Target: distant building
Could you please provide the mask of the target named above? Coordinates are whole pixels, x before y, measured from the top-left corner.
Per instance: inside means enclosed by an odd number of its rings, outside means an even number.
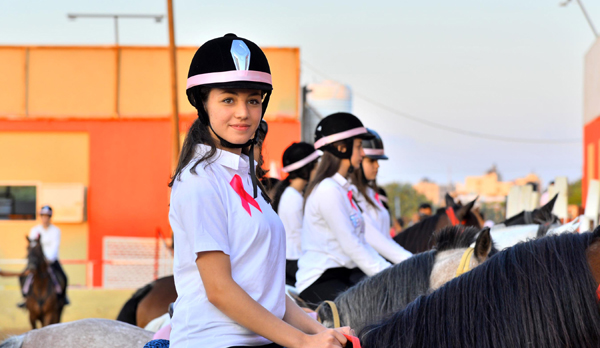
[[[440,195],[440,186],[426,178],[424,178],[418,183],[413,186],[414,190],[423,195],[430,201],[431,201],[434,206],[440,206],[440,202],[442,202],[442,195]]]
[[[352,112],[352,91],[348,85],[344,85],[334,81],[326,80],[321,83],[310,84],[304,87],[303,93],[305,98],[301,119],[302,129],[302,140],[310,143],[314,143],[314,135],[315,129],[319,121],[326,116],[338,112]]]
[[[466,176],[464,184],[460,183],[456,183],[456,189],[453,196],[473,196],[478,195],[483,201],[504,201],[509,192],[510,188],[515,185],[533,184],[535,189],[539,191],[540,185],[540,178],[535,174],[531,173],[522,178],[518,178],[513,181],[506,182],[500,180],[498,172],[494,166],[486,174],[479,176]]]

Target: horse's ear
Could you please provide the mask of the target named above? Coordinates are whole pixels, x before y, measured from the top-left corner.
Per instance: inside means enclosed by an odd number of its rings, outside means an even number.
[[[455,205],[454,199],[447,193],[446,193],[445,197],[445,201],[446,207],[454,207]]]
[[[592,237],[589,245],[586,250],[586,257],[592,273],[596,282],[596,283],[600,284],[600,225],[592,233]]]
[[[493,245],[491,236],[490,229],[486,227],[486,228],[482,229],[477,238],[475,243],[474,252],[475,256],[479,262],[485,261],[488,257],[492,249],[492,245]]]
[[[41,239],[41,234],[38,234],[37,238],[35,239],[38,243]]]
[[[460,207],[455,213],[456,216],[459,221],[460,221],[464,220],[468,213],[470,212],[474,205],[477,199],[476,197],[476,199],[463,206]]]
[[[31,242],[31,241],[28,236],[29,235],[25,235],[25,237],[29,245]]]
[[[542,207],[541,206],[540,210],[544,210],[550,213],[552,212],[556,201],[558,196],[558,194],[556,194],[551,200]]]

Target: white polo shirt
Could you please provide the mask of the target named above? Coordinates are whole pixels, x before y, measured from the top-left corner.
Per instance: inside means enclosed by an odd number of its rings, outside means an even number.
[[[281,196],[278,209],[278,214],[285,228],[286,238],[286,260],[298,260],[301,254],[301,237],[303,218],[303,206],[304,200],[302,194],[292,187],[288,186]]]
[[[335,175],[320,182],[312,191],[305,204],[302,234],[301,238],[302,254],[298,263],[298,267],[296,288],[301,292],[311,285],[328,269],[341,267],[352,268],[359,267],[366,275],[371,276],[390,266],[371,246],[366,243],[364,236],[364,223],[362,215],[355,203],[350,201],[348,193],[351,187],[347,180],[337,172]]]
[[[372,188],[367,187],[367,193],[371,199],[376,205],[375,207],[368,203],[363,195],[357,189],[355,192],[357,200],[363,212],[363,216],[365,221],[365,239],[377,252],[388,260],[395,264],[402,262],[412,256],[413,254],[405,249],[393,240],[389,233],[390,227],[390,216],[388,211],[383,205],[380,200],[376,197],[375,192]]]
[[[51,223],[46,230],[42,224],[34,226],[30,231],[29,236],[29,240],[35,240],[40,234],[42,239],[40,239],[45,257],[51,263],[58,260],[61,233],[59,228],[52,224]]]
[[[229,152],[218,150],[214,157],[196,167],[196,175],[189,172],[198,157],[210,149],[206,145],[197,145],[195,159],[182,171],[181,178],[174,181],[171,194],[169,218],[174,235],[174,278],[178,297],[175,303],[170,338],[171,347],[196,347],[219,348],[231,346],[253,346],[270,344],[270,341],[248,330],[228,317],[209,302],[195,261],[199,252],[212,251],[221,251],[230,256],[233,280],[257,302],[279,318],[283,318],[285,311],[285,232],[279,217],[259,193],[256,199],[252,199],[252,187],[247,156],[239,156]],[[233,187],[232,182],[235,176],[239,178],[247,195],[245,200]],[[260,210],[253,205],[257,204]]]

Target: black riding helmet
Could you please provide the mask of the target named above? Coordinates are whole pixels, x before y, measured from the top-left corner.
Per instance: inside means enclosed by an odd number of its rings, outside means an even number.
[[[352,155],[353,143],[353,138],[360,138],[364,140],[368,140],[374,138],[368,131],[357,117],[349,113],[339,112],[330,115],[322,119],[317,126],[315,133],[315,149],[326,151],[341,159],[350,159]],[[344,140],[346,144],[347,151],[343,153],[337,150],[333,143]]]
[[[286,173],[290,173],[298,171],[308,165],[312,163],[318,159],[320,155],[320,151],[314,149],[314,146],[304,142],[300,142],[291,144],[284,152],[282,160],[283,166],[282,171]],[[309,179],[310,171],[306,171],[306,173],[298,173],[298,177],[308,181]]]
[[[365,156],[371,159],[378,160],[388,160],[388,157],[385,155],[384,150],[383,142],[381,138],[378,133],[371,129],[366,130],[375,137],[372,139],[363,141],[363,147]]]
[[[209,117],[202,102],[200,91],[202,87],[213,88],[255,89],[264,91],[262,114],[263,118],[266,111],[272,89],[272,83],[269,63],[263,51],[254,43],[246,39],[238,37],[234,34],[226,34],[225,36],[208,41],[199,48],[192,59],[188,75],[186,93],[191,104],[197,109],[200,122],[211,128],[223,147],[232,148],[240,148],[250,146],[250,167],[255,199],[257,195],[255,169],[253,164],[254,160],[253,149],[259,130],[257,129],[254,138],[243,144],[234,144],[224,139],[212,129]]]

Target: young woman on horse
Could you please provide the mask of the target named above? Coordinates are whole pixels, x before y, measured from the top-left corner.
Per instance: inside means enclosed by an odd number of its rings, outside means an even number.
[[[391,225],[391,221],[389,212],[382,202],[376,182],[379,166],[379,160],[389,160],[384,151],[383,142],[378,133],[368,128],[369,133],[375,137],[370,140],[363,140],[363,147],[365,155],[361,163],[360,168],[354,171],[351,175],[351,182],[357,189],[356,199],[362,211],[365,222],[365,237],[367,242],[382,256],[394,264],[397,264],[412,256],[412,253],[406,250],[392,239],[389,232]]]
[[[328,330],[299,308],[285,293],[285,234],[281,221],[272,208],[256,177],[253,150],[257,129],[266,109],[272,89],[270,69],[265,55],[257,45],[250,41],[230,34],[207,42],[199,48],[192,60],[189,72],[187,88],[188,99],[198,112],[198,117],[187,134],[176,171],[170,184],[172,188],[169,217],[175,240],[174,279],[178,295],[172,319],[171,346],[176,347],[341,347],[347,340],[341,333],[348,333],[351,329]]]
[[[303,199],[304,190],[309,181],[314,175],[320,152],[314,149],[314,146],[304,142],[291,144],[284,152],[282,162],[284,167],[281,169],[289,175],[277,184],[274,189],[275,193],[273,199],[273,207],[281,219],[286,232],[286,284],[292,286],[296,284],[296,273],[298,269],[298,260],[301,254],[301,234],[302,228],[304,197]]]
[[[364,219],[351,190],[350,184],[346,178],[350,172],[359,168],[363,156],[362,139],[369,139],[373,138],[357,117],[348,113],[337,113],[328,116],[319,122],[315,134],[315,148],[324,152],[313,180],[309,183],[306,192],[302,237],[302,254],[298,262],[297,282],[296,287],[304,300],[314,304],[324,300],[333,300],[336,295],[355,284],[366,275],[371,276],[390,266],[364,239]]]
[[[54,273],[56,279],[60,284],[63,279],[64,281],[64,287],[61,283],[61,291],[58,295],[65,300],[65,304],[69,304],[66,294],[68,279],[58,259],[60,243],[61,233],[60,229],[51,223],[51,220],[53,212],[50,206],[47,205],[42,207],[39,213],[40,217],[42,223],[35,226],[30,230],[29,236],[29,240],[32,241],[36,240],[39,235],[44,255]]]

